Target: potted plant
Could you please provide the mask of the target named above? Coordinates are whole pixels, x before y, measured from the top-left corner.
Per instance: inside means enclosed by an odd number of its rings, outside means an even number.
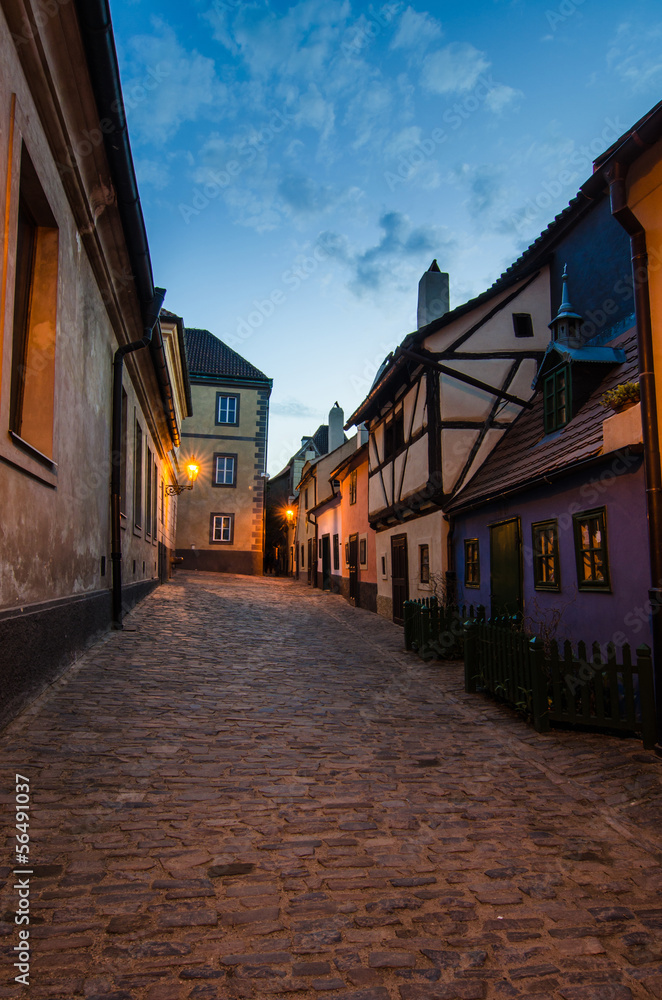
[[[615,412],[619,412],[637,404],[640,399],[639,383],[630,381],[621,384],[603,394],[600,401],[603,407],[612,409]]]

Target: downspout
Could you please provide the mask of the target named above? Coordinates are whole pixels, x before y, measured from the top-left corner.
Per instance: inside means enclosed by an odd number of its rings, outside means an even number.
[[[111,454],[112,458],[111,483],[111,554],[112,576],[112,627],[118,630],[122,630],[122,560],[121,537],[121,481],[122,443],[121,439],[122,423],[122,384],[124,357],[128,354],[146,347],[150,344],[154,328],[158,319],[165,295],[165,290],[157,287],[145,321],[144,334],[141,340],[120,346],[115,353],[113,363],[112,434]]]
[[[639,376],[644,445],[644,468],[648,522],[651,583],[649,590],[649,599],[651,606],[655,700],[656,708],[656,753],[662,757],[662,477],[655,379],[647,249],[645,230],[628,205],[626,187],[627,165],[617,161],[605,172],[609,188],[612,215],[630,236],[634,300],[639,356]]]

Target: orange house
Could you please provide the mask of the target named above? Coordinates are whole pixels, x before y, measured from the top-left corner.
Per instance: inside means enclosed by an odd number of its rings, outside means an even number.
[[[609,191],[612,215],[631,237],[632,277],[639,356],[639,374],[650,554],[650,576],[649,599],[653,639],[657,728],[657,753],[662,756],[662,464],[660,453],[662,410],[662,101],[621,137],[595,162],[593,175],[581,188],[588,197],[598,197],[605,189]]]
[[[341,577],[341,592],[345,598],[370,611],[377,612],[377,575],[375,533],[368,523],[368,473],[369,463],[367,441],[341,462],[331,473],[330,478],[338,481],[340,485],[340,522],[342,526],[342,550],[340,554]]]

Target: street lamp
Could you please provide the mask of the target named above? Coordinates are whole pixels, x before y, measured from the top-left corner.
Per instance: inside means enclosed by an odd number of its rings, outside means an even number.
[[[188,485],[181,484],[168,485],[165,490],[167,495],[171,496],[180,494],[185,490],[192,490],[199,472],[199,466],[193,459],[186,467],[187,474],[189,481]]]

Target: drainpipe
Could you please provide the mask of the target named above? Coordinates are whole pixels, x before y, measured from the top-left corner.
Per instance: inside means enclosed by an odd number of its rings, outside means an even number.
[[[612,215],[630,236],[635,313],[638,342],[640,375],[639,376],[644,445],[644,465],[649,535],[651,585],[649,589],[652,627],[656,714],[656,753],[662,757],[662,476],[656,395],[647,249],[645,230],[627,204],[626,178],[629,166],[617,161],[605,173],[609,186]]]
[[[128,354],[146,347],[150,344],[154,328],[158,321],[159,314],[166,294],[164,289],[156,288],[152,302],[145,319],[144,334],[142,339],[119,347],[115,353],[113,364],[112,433],[111,453],[112,457],[111,484],[111,553],[112,575],[112,627],[118,630],[122,630],[122,560],[121,537],[121,479],[122,443],[121,439],[122,423],[122,384],[124,357]]]

